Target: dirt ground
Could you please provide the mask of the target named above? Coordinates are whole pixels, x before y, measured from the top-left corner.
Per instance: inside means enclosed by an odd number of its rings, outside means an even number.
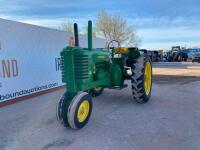
[[[153,71],[154,76],[153,81],[154,83],[161,84],[176,84],[174,83],[181,84],[186,84],[191,82],[200,81],[200,64],[198,63],[192,63],[188,62],[178,63],[174,62],[168,63],[169,62],[164,62],[162,63],[154,63],[153,66],[154,66]]]
[[[76,131],[64,127],[57,121],[56,114],[56,108],[59,100],[65,91],[64,89],[51,93],[33,98],[19,103],[0,108],[0,150],[87,150],[200,150],[200,80],[196,73],[200,72],[200,64],[180,63],[157,63],[153,65],[154,79],[151,100],[147,103],[141,105],[132,100],[130,82],[127,82],[130,86],[122,90],[114,90],[106,89],[102,95],[93,99],[93,112],[88,124],[83,129]],[[185,74],[185,69],[191,70],[195,70],[196,74]],[[181,73],[181,68],[184,73]]]

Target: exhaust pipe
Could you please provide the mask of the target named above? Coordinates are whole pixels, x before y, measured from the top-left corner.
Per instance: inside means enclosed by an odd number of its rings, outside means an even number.
[[[79,46],[79,42],[78,31],[78,27],[77,23],[74,23],[74,32],[75,42],[75,46]]]
[[[91,50],[92,50],[92,21],[88,21],[88,49]]]

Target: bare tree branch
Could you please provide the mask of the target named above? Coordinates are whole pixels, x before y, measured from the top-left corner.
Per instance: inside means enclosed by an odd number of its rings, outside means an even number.
[[[69,22],[65,22],[67,23],[63,23],[61,26],[61,30],[68,32],[73,32],[73,23]]]
[[[100,11],[97,15],[96,20],[96,30],[99,35],[104,36],[108,43],[111,40],[117,40],[122,44],[126,46],[138,46],[138,45],[141,41],[138,36],[137,37],[136,31],[133,26],[128,25],[127,20],[121,16],[117,15],[111,15],[104,11]]]

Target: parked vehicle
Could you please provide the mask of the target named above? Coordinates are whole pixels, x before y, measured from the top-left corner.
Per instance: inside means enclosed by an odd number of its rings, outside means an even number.
[[[188,57],[188,50],[183,49],[182,50],[180,46],[173,46],[170,52],[169,50],[165,55],[166,59],[170,62],[176,62],[187,61]]]
[[[192,61],[193,63],[196,62],[200,63],[200,52],[194,52],[190,54],[188,58],[188,60]]]

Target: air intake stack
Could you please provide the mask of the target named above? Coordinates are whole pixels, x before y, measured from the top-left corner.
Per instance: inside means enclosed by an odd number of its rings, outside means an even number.
[[[92,21],[88,21],[88,49],[91,50],[92,50]]]

